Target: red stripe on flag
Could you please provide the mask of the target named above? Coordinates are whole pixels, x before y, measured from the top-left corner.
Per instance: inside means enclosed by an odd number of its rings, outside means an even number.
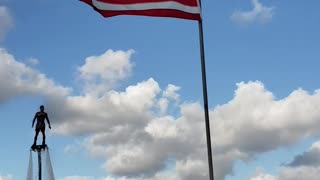
[[[124,4],[122,5],[129,4],[146,3],[152,3],[163,2],[167,2],[174,1],[185,5],[192,6],[196,6],[194,7],[198,6],[198,4],[197,0],[96,0],[98,1],[106,3],[117,4]],[[87,1],[89,0],[84,0]]]
[[[186,19],[194,20],[198,20],[200,19],[200,15],[198,14],[194,14],[186,13],[181,11],[173,10],[141,10],[137,11],[98,11],[101,15],[105,17],[109,17],[121,15],[139,15],[144,16],[163,17],[172,17]]]

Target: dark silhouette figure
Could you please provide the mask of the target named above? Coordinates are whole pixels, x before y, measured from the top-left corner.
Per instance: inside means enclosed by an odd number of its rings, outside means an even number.
[[[37,121],[35,129],[36,134],[35,132],[34,142],[32,146],[33,147],[37,146],[36,145],[38,135],[41,130],[42,136],[43,134],[43,139],[42,144],[43,146],[47,145],[45,143],[45,119],[46,119],[50,129],[51,129],[50,121],[49,120],[48,116],[46,112],[44,112],[44,107],[42,104],[40,107],[40,111],[35,114],[32,124],[32,128],[33,128],[35,120],[37,119]]]

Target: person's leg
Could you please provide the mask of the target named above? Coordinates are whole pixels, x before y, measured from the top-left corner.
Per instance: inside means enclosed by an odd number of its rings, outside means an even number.
[[[43,138],[42,145],[45,145],[45,138],[46,140],[45,132],[45,128],[42,128],[41,130]]]
[[[40,129],[35,128],[37,129],[34,131],[36,131],[34,139],[34,143],[32,144],[36,145],[37,139]]]

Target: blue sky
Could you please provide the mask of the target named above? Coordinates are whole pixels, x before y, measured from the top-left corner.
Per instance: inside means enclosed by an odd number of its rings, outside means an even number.
[[[25,178],[28,164],[29,148],[33,141],[34,131],[31,127],[32,119],[41,104],[45,104],[52,126],[52,130],[47,129],[51,158],[56,179],[70,180],[153,179],[207,179],[208,172],[204,136],[205,130],[204,126],[198,32],[197,22],[172,18],[156,18],[136,16],[121,16],[105,19],[85,4],[77,1],[34,0],[30,1],[0,0],[0,116],[2,120],[0,135],[3,146],[0,150],[0,180],[19,180]],[[217,180],[273,180],[316,179],[320,173],[320,145],[319,141],[320,111],[319,71],[320,23],[319,2],[315,0],[304,2],[296,1],[254,0],[220,1],[203,1],[203,13],[208,92],[213,144],[214,169]]]

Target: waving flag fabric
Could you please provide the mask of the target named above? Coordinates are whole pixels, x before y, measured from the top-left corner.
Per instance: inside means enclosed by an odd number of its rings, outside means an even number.
[[[91,6],[98,12],[105,17],[110,17],[120,15],[138,15],[149,16],[168,17],[172,17],[185,19],[196,20],[200,20],[201,16],[200,15],[200,8],[198,0],[81,0]]]

